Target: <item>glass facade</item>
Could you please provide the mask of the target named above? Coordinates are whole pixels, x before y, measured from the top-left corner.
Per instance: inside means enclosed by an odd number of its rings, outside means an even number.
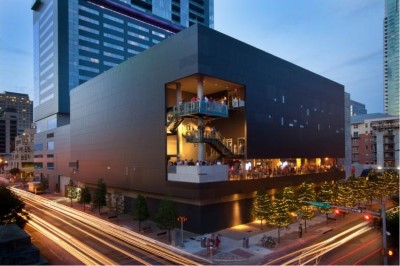
[[[384,35],[384,101],[385,113],[398,116],[400,115],[400,108],[399,95],[400,91],[399,74],[399,66],[400,62],[399,53],[399,16],[400,12],[399,5],[399,0],[386,0],[385,3]]]

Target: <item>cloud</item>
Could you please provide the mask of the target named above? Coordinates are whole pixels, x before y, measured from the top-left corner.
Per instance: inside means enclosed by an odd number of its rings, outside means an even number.
[[[330,72],[334,70],[339,69],[346,67],[354,67],[352,66],[363,64],[369,61],[374,59],[376,60],[378,56],[382,59],[382,51],[383,50],[380,49],[373,51],[360,55],[356,55],[352,57],[348,57],[347,59],[332,65],[320,73],[325,73]]]

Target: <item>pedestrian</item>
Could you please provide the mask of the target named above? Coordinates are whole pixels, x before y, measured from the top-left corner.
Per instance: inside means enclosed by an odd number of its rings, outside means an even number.
[[[218,235],[216,238],[216,245],[217,251],[219,249],[221,241]]]

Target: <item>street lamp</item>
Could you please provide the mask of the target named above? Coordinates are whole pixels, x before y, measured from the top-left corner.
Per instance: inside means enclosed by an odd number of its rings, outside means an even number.
[[[183,223],[187,221],[187,217],[185,216],[180,216],[176,219],[180,222],[181,222],[181,244],[182,248],[184,246],[183,237]]]

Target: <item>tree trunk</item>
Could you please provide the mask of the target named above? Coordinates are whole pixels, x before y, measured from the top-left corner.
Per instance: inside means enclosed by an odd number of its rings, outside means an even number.
[[[171,235],[170,231],[172,230],[168,229],[168,240],[170,244],[171,242]]]
[[[280,243],[280,227],[278,227],[278,243]]]
[[[326,213],[326,222],[328,225],[328,213]]]
[[[304,220],[304,232],[306,233],[307,232],[306,225],[306,220]]]
[[[83,202],[84,212],[85,210],[85,202]]]
[[[262,223],[263,219],[260,219],[260,225],[261,229],[259,230],[262,230]]]
[[[139,233],[141,230],[141,220],[139,218]]]

